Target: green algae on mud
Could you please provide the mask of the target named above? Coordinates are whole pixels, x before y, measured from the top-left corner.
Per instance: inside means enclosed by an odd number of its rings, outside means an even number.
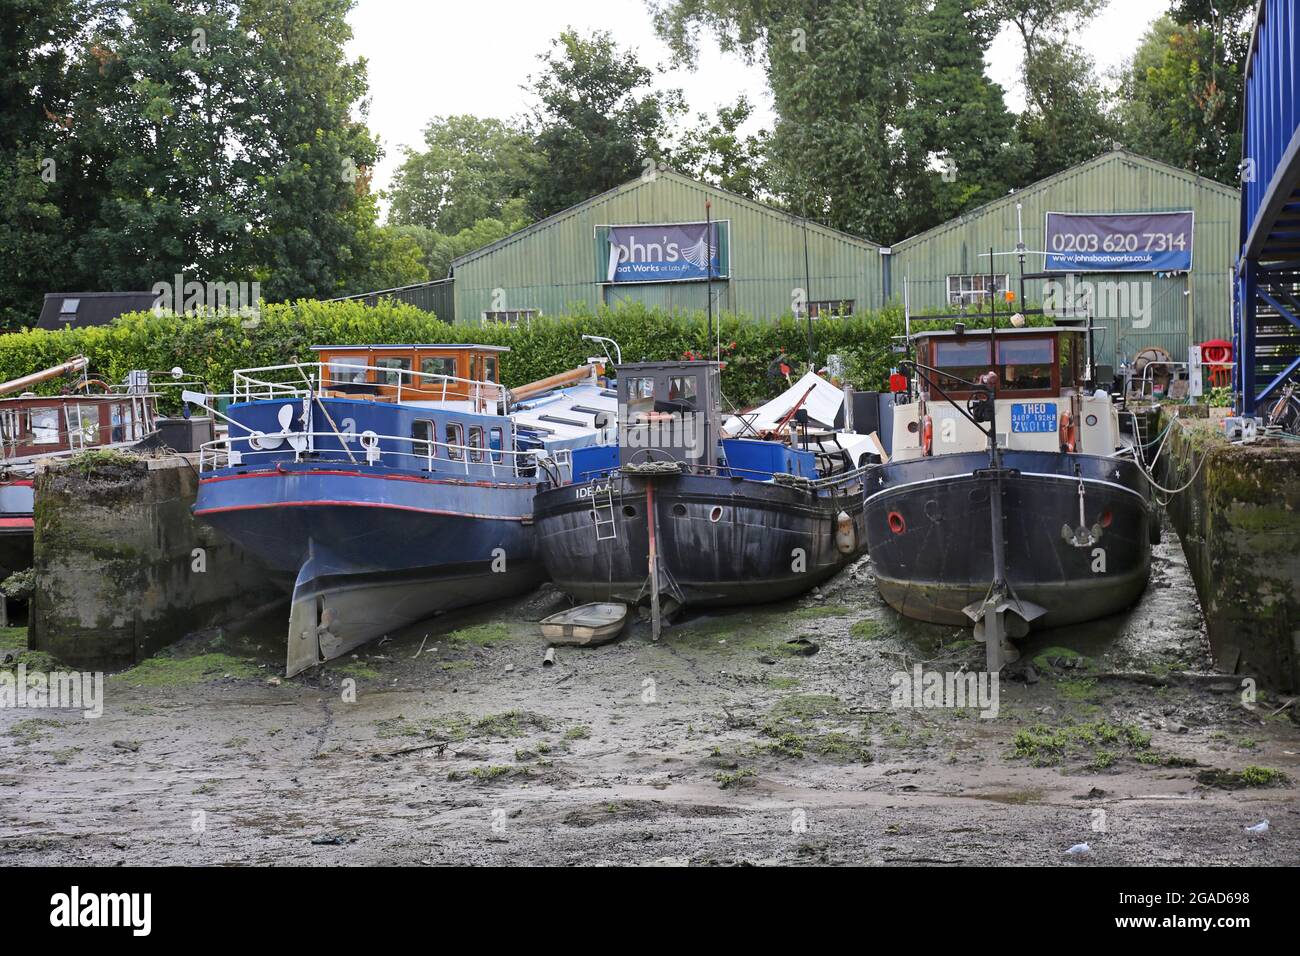
[[[218,652],[212,652],[188,656],[173,656],[164,652],[145,660],[134,667],[115,675],[111,679],[137,686],[162,688],[167,687],[190,686],[226,678],[245,680],[256,678],[261,675],[255,662]]]

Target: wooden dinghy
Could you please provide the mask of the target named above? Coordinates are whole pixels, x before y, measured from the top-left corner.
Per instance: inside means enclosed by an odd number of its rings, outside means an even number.
[[[627,605],[620,603],[591,603],[572,608],[550,616],[540,621],[543,637],[553,645],[582,646],[595,646],[614,640],[621,632],[627,619]]]

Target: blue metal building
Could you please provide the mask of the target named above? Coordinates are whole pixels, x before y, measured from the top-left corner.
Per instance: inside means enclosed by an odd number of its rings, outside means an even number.
[[[1252,415],[1300,369],[1300,95],[1300,14],[1295,0],[1261,0],[1246,65],[1243,132],[1241,247],[1236,280],[1234,339],[1236,359],[1235,386],[1240,412]]]

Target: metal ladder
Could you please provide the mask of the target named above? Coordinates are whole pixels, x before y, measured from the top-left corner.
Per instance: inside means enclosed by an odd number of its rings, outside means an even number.
[[[599,479],[593,480],[590,498],[593,521],[597,541],[617,540],[617,524],[614,511],[615,505],[612,478],[603,488],[599,486]]]

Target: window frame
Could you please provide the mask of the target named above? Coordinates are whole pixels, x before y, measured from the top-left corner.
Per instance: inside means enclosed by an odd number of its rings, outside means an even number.
[[[465,435],[463,422],[447,421],[444,429],[446,438],[445,443],[447,447],[448,459],[452,461],[463,461],[465,457],[465,451],[464,447],[465,443],[464,439]]]

